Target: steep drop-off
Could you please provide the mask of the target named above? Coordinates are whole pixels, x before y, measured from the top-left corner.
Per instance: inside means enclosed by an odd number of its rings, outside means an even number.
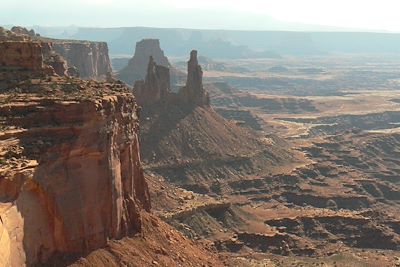
[[[69,66],[76,68],[78,72],[80,77],[86,79],[91,79],[104,80],[112,71],[111,65],[108,53],[108,48],[107,43],[103,42],[81,41],[57,40],[53,40],[53,50],[64,58],[65,58]]]
[[[140,163],[138,137],[138,120],[136,114],[136,107],[133,96],[121,85],[89,83],[83,84],[60,78],[55,78],[60,80],[47,82],[42,80],[40,86],[24,86],[25,93],[19,94],[8,92],[1,96],[0,114],[2,115],[0,200],[2,233],[1,238],[3,263],[18,267],[25,262],[29,265],[39,263],[44,263],[58,254],[78,254],[85,253],[105,245],[108,239],[122,237],[138,231],[142,228],[140,210],[150,210],[149,194]],[[41,89],[40,93],[29,93],[36,89]],[[57,92],[51,89],[52,85],[57,85]]]
[[[78,76],[84,79],[106,80],[112,71],[111,65],[108,53],[108,47],[106,42],[97,42],[78,40],[66,40],[46,38],[36,34],[33,30],[29,31],[25,28],[19,27],[13,27],[10,31],[0,27],[0,41],[3,41],[7,47],[7,43],[26,42],[32,45],[39,44],[46,49],[42,49],[42,56],[47,58],[47,63],[53,67],[58,75],[62,76],[65,74],[72,76]],[[3,61],[6,59],[20,60],[13,66],[24,67],[33,67],[20,64],[24,62],[28,64],[40,64],[40,53],[35,53],[39,58],[28,60],[26,50],[13,50],[20,53],[14,53],[4,52],[5,47],[1,47],[6,57],[4,59],[0,57],[0,65],[3,65]]]
[[[46,60],[47,43],[39,42],[24,37],[13,41],[5,52],[13,52],[12,57],[2,57],[0,88],[0,266],[65,266],[71,264],[90,266],[145,266],[156,265],[157,261],[166,266],[178,266],[190,261],[189,266],[221,266],[222,264],[213,253],[184,237],[150,213],[150,196],[140,160],[138,134],[139,124],[137,103],[129,88],[120,82],[105,83],[82,80],[65,75],[59,77]],[[0,40],[0,47],[5,47],[11,42]],[[24,65],[37,58],[33,65]],[[124,255],[124,260],[114,255]]]

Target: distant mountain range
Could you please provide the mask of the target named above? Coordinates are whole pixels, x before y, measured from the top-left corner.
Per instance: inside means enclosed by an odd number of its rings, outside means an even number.
[[[249,31],[227,30],[204,30],[169,28],[131,27],[111,28],[63,27],[48,27],[34,26],[35,31],[43,35],[56,38],[75,39],[84,39],[96,41],[107,41],[111,57],[126,56],[132,56],[136,42],[144,38],[153,38],[160,39],[161,44],[167,56],[184,57],[191,49],[197,49],[201,55],[213,58],[277,58],[283,55],[295,55],[300,56],[339,53],[372,54],[400,54],[400,34],[396,33],[352,32],[317,31],[311,32],[289,31]]]

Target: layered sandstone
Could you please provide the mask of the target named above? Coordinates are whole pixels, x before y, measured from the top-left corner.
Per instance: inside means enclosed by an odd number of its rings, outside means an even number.
[[[54,260],[59,255],[80,255],[105,245],[109,239],[120,238],[142,230],[141,211],[150,209],[149,193],[143,174],[139,155],[137,106],[133,95],[121,84],[86,82],[80,80],[53,76],[48,78],[20,83],[18,91],[11,89],[0,95],[1,132],[0,141],[0,266],[17,266],[41,264]]]
[[[153,104],[174,105],[183,106],[192,108],[204,106],[209,107],[210,103],[208,94],[204,88],[202,82],[202,72],[201,67],[198,63],[197,58],[197,51],[192,51],[188,65],[188,72],[186,86],[182,87],[177,93],[170,91],[170,73],[169,68],[156,64],[154,57],[150,56],[145,80],[140,80],[135,83],[133,91],[138,100],[139,104],[145,107],[155,105]]]
[[[145,80],[136,81],[134,87],[134,93],[137,99],[138,104],[144,106],[148,105],[152,105],[161,101],[166,101],[170,92],[170,79],[169,68],[156,64],[153,57],[151,55],[148,65],[147,72]]]
[[[5,67],[24,68],[33,71],[40,71],[43,67],[43,60],[42,47],[40,43],[36,43],[23,41],[5,41],[0,43],[0,66]]]
[[[106,42],[96,42],[68,40],[53,39],[42,37],[31,30],[21,27],[13,27],[10,31],[0,27],[0,42],[14,42],[11,44],[2,44],[0,52],[0,64],[3,66],[9,66],[13,67],[17,66],[25,68],[29,70],[37,70],[43,68],[40,66],[42,59],[46,65],[50,65],[59,76],[69,75],[68,76],[80,77],[84,79],[106,80],[112,71],[111,65],[108,53],[108,47]]]
[[[111,64],[108,53],[108,48],[107,43],[103,42],[75,41],[61,40],[53,40],[53,50],[58,54],[62,56],[67,62],[69,67],[75,67],[78,72],[80,77],[84,79],[91,79],[104,80],[108,74],[112,72]]]
[[[125,266],[127,261],[131,267],[156,265],[171,266],[184,265],[190,261],[190,266],[221,266],[222,264],[214,254],[184,237],[150,213],[150,195],[140,162],[138,132],[139,128],[138,107],[130,89],[122,83],[112,79],[108,82],[85,81],[72,77],[43,72],[46,67],[52,69],[48,63],[51,47],[48,43],[36,43],[40,49],[34,55],[41,59],[42,69],[38,72],[24,67],[16,62],[15,66],[0,69],[0,76],[9,79],[0,81],[0,266],[65,266],[75,262],[77,266]],[[166,89],[170,81],[159,82],[157,74],[167,77],[168,69],[159,67],[151,60],[149,64],[149,74],[145,82],[150,86],[158,85]],[[81,256],[88,256],[77,261]]]
[[[205,90],[202,83],[203,73],[201,67],[198,63],[197,56],[197,50],[192,50],[190,54],[190,58],[187,64],[188,70],[186,86],[180,89],[178,93],[183,102],[190,105],[201,106],[209,106],[210,104],[209,95]]]
[[[0,41],[0,67],[5,69],[30,72],[33,74],[56,74],[60,76],[76,76],[72,73],[73,68],[69,67],[63,57],[55,53],[52,49],[52,44],[43,42],[21,41]]]
[[[17,70],[16,76],[20,75],[22,71],[33,74],[56,74],[60,76],[70,75],[71,69],[63,57],[55,53],[53,48],[53,44],[37,38],[37,36],[34,32],[21,27],[13,27],[11,31],[0,29],[0,67],[8,72],[2,72],[2,74],[10,74],[10,70]]]

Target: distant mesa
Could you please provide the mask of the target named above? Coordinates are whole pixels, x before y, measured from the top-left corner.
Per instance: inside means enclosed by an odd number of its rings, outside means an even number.
[[[129,60],[128,65],[120,70],[118,74],[118,78],[130,85],[133,85],[136,81],[140,80],[144,80],[146,78],[147,70],[146,66],[147,66],[150,56],[153,57],[155,64],[169,68],[170,72],[170,81],[171,85],[175,84],[185,75],[179,71],[172,66],[168,60],[160,46],[160,43],[158,39],[144,39],[136,43],[136,46],[134,56]]]
[[[110,59],[111,61],[113,71],[118,72],[119,72],[128,65],[130,58],[122,57],[113,57]]]
[[[156,64],[162,66],[169,68],[172,67],[168,60],[163,51],[160,47],[160,43],[158,39],[144,39],[136,43],[135,54],[128,63],[128,65],[119,72],[119,78],[128,84],[132,84],[136,81],[145,79],[147,72],[146,68],[150,55]]]
[[[134,87],[134,91],[138,104],[144,106],[149,106],[157,104],[172,104],[190,106],[210,106],[209,94],[204,89],[202,81],[203,73],[201,67],[198,63],[197,56],[197,50],[192,50],[190,56],[190,58],[187,64],[188,71],[186,85],[180,89],[177,93],[171,91],[170,86],[170,71],[168,67],[156,64],[156,62],[153,56],[149,56],[146,78],[143,80],[136,81]]]

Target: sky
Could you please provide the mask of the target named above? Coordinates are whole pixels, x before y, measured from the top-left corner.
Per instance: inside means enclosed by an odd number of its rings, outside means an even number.
[[[15,25],[30,26],[34,25],[49,26],[78,26],[101,27],[142,26],[170,28],[168,27],[210,29],[261,30],[314,30],[319,28],[312,25],[321,25],[332,30],[344,28],[371,31],[387,31],[400,32],[400,19],[399,15],[400,5],[400,0],[239,0],[133,0],[0,0],[2,8],[0,19],[0,25]]]

